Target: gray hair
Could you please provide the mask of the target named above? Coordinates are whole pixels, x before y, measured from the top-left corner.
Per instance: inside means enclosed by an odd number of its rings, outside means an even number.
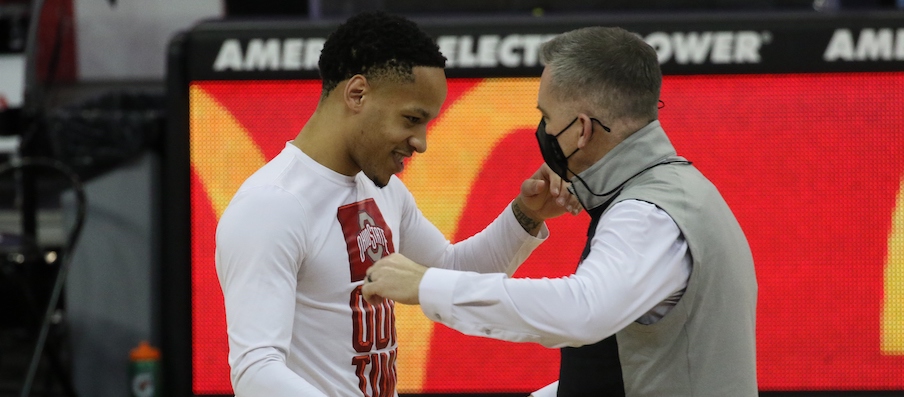
[[[542,45],[540,56],[551,74],[552,92],[564,101],[586,101],[605,117],[616,119],[631,119],[649,122],[657,119],[662,76],[655,50],[637,35],[617,27],[587,27],[560,34]]]

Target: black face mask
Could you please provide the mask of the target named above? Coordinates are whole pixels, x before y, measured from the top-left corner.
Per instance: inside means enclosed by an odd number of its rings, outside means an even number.
[[[561,131],[554,135],[546,134],[546,125],[545,120],[541,119],[537,129],[536,134],[542,156],[545,162],[550,168],[554,172],[564,180],[568,181],[571,179],[567,177],[567,160],[579,149],[575,149],[570,155],[565,156],[558,142],[557,138],[569,128],[579,119],[577,117]]]
[[[558,133],[554,135],[547,134],[545,121],[542,119],[537,128],[536,135],[540,148],[541,153],[544,160],[551,170],[561,177],[564,181],[571,181],[567,176],[568,169],[567,167],[569,158],[579,150],[577,147],[570,155],[565,156],[558,142],[557,138],[574,124],[579,118],[577,117]],[[600,124],[605,131],[610,132],[610,129],[594,118],[590,119]]]

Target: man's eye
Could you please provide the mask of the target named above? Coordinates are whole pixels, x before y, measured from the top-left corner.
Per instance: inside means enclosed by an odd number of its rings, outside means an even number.
[[[414,124],[415,124],[419,123],[420,119],[419,117],[409,116],[405,116],[408,121]]]

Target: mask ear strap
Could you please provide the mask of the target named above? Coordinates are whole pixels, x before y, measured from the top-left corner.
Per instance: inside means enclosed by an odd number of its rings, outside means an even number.
[[[690,161],[684,160],[668,160],[647,167],[636,173],[614,188],[607,192],[603,193],[595,193],[589,186],[579,175],[575,174],[575,176],[585,187],[592,195],[599,197],[609,196],[610,195],[617,192],[632,179],[649,170],[658,166],[672,164],[678,164],[689,165],[694,164]]]
[[[607,133],[611,133],[611,129],[607,126],[603,124],[602,123],[601,121],[595,118],[590,118],[591,122],[595,122],[601,126]]]

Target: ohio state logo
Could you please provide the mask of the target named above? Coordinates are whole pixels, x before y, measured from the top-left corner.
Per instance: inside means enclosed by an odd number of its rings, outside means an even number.
[[[365,254],[372,261],[376,261],[382,258],[388,243],[383,228],[372,226],[374,222],[373,218],[365,212],[359,212],[359,226],[363,229],[358,233],[357,240],[361,262],[365,261]]]
[[[387,255],[394,252],[391,230],[386,223],[378,207],[373,199],[369,198],[362,201],[342,206],[338,210],[337,218],[341,225],[345,238],[348,252],[351,277],[351,282],[361,281],[365,277],[366,271],[374,262]]]

